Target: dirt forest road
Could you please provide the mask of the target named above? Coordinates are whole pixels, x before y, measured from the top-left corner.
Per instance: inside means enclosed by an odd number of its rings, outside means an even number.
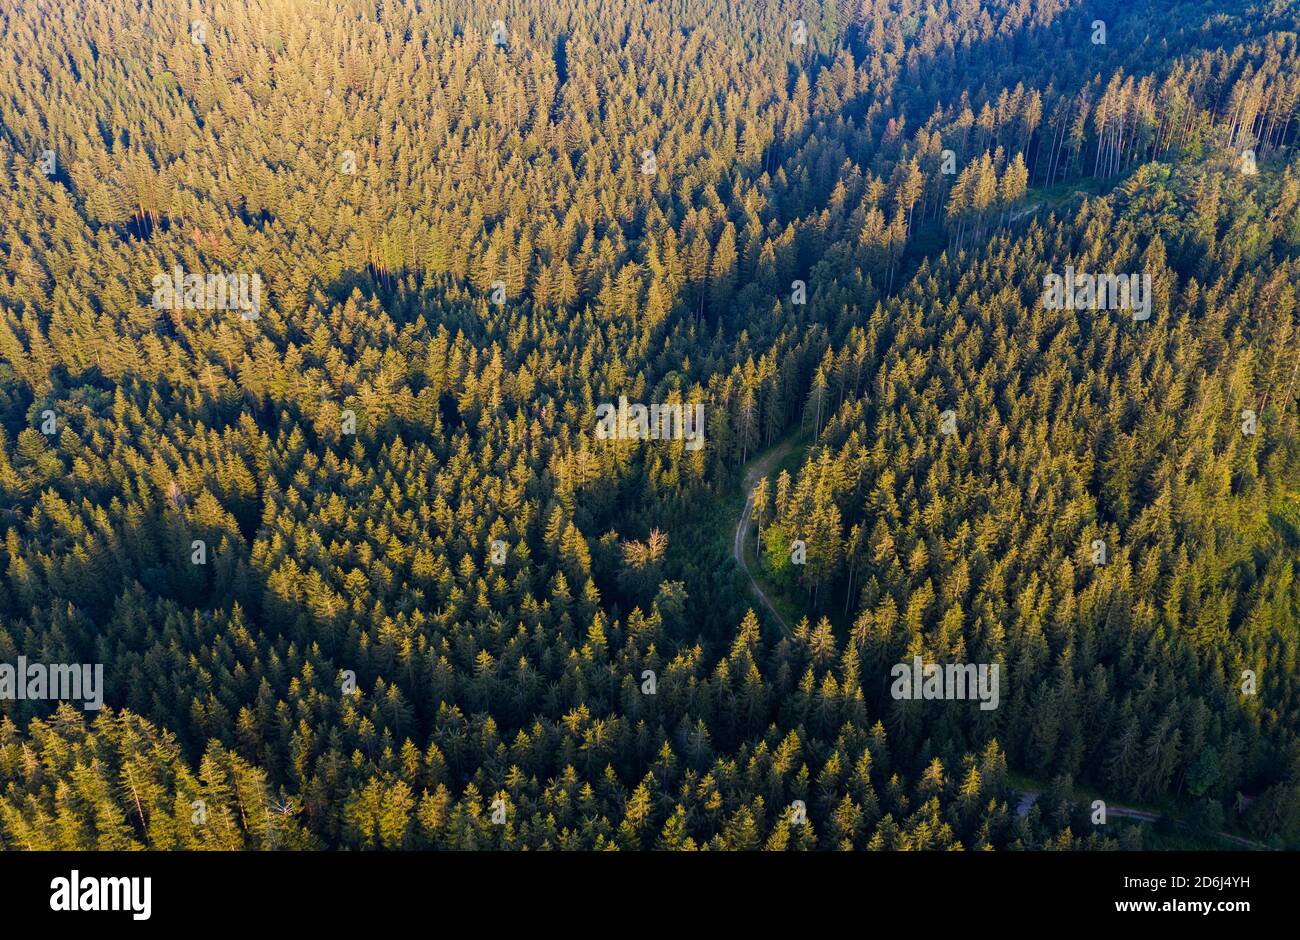
[[[1156,823],[1163,817],[1159,814],[1118,804],[1107,804],[1106,811],[1108,816],[1133,819],[1148,823]],[[1030,810],[1041,794],[1039,790],[1016,790],[1017,804],[1015,812],[1018,817],[1027,816]],[[1258,850],[1269,850],[1266,845],[1224,832],[1217,832],[1217,836],[1232,843],[1247,848]]]
[[[789,626],[757,582],[745,559],[744,550],[745,540],[750,537],[750,525],[753,509],[753,489],[758,480],[772,472],[796,446],[796,436],[786,438],[753,460],[746,469],[742,483],[745,502],[737,524],[733,545],[733,555],[739,568],[743,571],[754,593],[781,628],[786,637],[793,637]]]

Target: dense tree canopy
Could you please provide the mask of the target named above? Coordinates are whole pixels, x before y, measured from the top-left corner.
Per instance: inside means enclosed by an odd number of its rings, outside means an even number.
[[[0,1],[0,661],[103,662],[107,706],[97,714],[49,701],[0,701],[0,844],[7,848],[316,848],[933,849],[1140,847],[1142,827],[1091,824],[1073,784],[1122,800],[1176,804],[1268,843],[1300,841],[1300,310],[1297,18],[1288,4],[939,0],[415,2],[265,0],[197,9],[178,0]],[[801,614],[786,632],[756,603],[732,560],[729,506],[754,455],[789,437],[808,445],[799,464],[761,481],[757,513],[765,576]],[[889,667],[913,658],[1002,665],[1000,708],[892,699]],[[1044,276],[1071,270],[1150,275],[1151,316],[1045,308]],[[618,400],[705,405],[706,443],[597,439],[595,410]],[[256,275],[263,291],[255,314],[155,305],[155,278],[177,270]],[[1031,810],[1018,814],[1014,773],[1051,782]]]

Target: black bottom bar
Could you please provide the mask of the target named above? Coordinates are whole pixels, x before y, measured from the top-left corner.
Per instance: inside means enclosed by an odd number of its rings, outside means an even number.
[[[627,926],[738,919],[787,911],[800,919],[838,912],[866,917],[861,906],[919,916],[918,926],[932,918],[991,918],[984,923],[1043,925],[1042,917],[1165,923],[1196,917],[1223,927],[1252,914],[1283,916],[1295,909],[1293,853],[1162,853],[708,854],[539,854],[115,853],[5,853],[0,853],[0,891],[7,917],[89,925],[92,921],[133,929],[201,927],[247,929],[357,926],[373,928],[455,912],[482,919],[494,932],[515,919],[523,927],[593,926],[611,916]],[[116,902],[117,911],[83,910]]]

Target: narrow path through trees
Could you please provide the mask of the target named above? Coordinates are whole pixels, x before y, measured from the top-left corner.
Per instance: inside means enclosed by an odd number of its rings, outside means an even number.
[[[798,435],[791,435],[756,457],[746,468],[741,484],[745,502],[737,523],[733,545],[733,555],[738,565],[748,580],[752,590],[775,620],[787,637],[793,637],[790,628],[754,576],[745,559],[744,547],[749,534],[754,502],[753,489],[758,480],[772,472],[796,446]]]

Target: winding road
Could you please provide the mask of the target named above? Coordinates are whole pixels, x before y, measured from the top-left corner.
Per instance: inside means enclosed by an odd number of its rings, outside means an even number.
[[[776,621],[786,636],[792,638],[790,628],[755,578],[745,559],[744,547],[745,541],[750,535],[750,525],[753,509],[753,489],[758,480],[772,472],[796,446],[796,436],[791,436],[784,439],[753,460],[746,470],[742,484],[745,501],[737,526],[733,543],[733,555],[739,568],[745,573],[753,592]]]

